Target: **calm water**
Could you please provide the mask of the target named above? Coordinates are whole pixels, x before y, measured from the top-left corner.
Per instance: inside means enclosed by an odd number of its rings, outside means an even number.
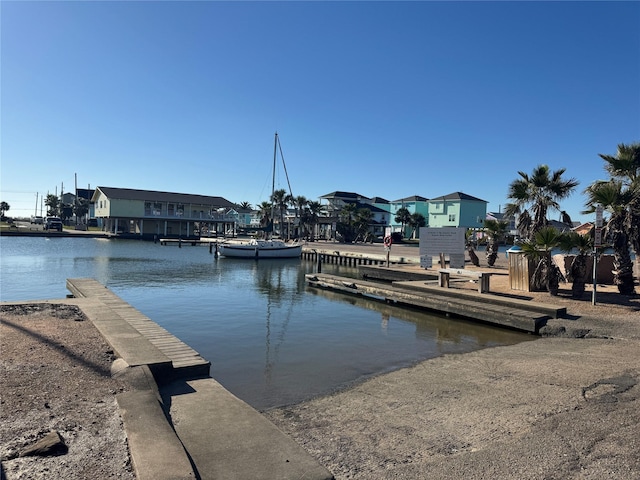
[[[260,409],[297,402],[321,394],[326,394],[366,377],[447,353],[465,352],[486,347],[515,343],[532,339],[527,335],[388,306],[381,302],[311,289],[305,286],[304,274],[314,271],[313,263],[300,260],[265,260],[215,259],[205,247],[172,247],[137,241],[60,238],[0,237],[0,300],[5,301],[34,300],[66,297],[66,278],[92,277],[106,285],[115,293],[195,349],[213,363],[212,375],[234,394]],[[355,276],[355,269],[323,264],[323,272]]]

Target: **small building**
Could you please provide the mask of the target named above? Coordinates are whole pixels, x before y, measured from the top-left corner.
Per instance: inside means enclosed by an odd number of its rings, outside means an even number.
[[[571,230],[581,235],[585,235],[589,234],[594,227],[594,223],[592,222],[586,222],[574,227]]]
[[[235,205],[222,197],[109,187],[96,187],[91,199],[95,207],[95,217],[101,219],[103,230],[116,234],[128,234],[143,237],[193,237],[204,233],[211,234],[235,235],[237,217],[226,213],[235,208]]]

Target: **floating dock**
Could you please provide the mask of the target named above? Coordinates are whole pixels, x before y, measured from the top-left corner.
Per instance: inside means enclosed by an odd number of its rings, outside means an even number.
[[[309,286],[339,291],[347,294],[368,296],[389,303],[426,309],[494,325],[536,334],[552,318],[558,318],[566,313],[566,308],[518,299],[464,290],[439,287],[424,281],[395,281],[391,285],[327,274],[306,274],[306,281]]]

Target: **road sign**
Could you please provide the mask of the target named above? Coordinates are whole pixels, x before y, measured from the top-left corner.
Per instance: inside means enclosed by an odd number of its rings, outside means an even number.
[[[596,221],[595,226],[598,227],[602,227],[603,225],[603,208],[601,205],[597,205],[599,206],[596,206]]]
[[[599,248],[602,244],[602,228],[600,227],[596,227],[594,233],[594,246]]]

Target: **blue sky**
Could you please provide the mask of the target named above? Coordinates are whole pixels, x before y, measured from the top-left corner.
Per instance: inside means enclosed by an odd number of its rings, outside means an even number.
[[[394,200],[416,194],[430,198],[460,191],[487,200],[490,212],[505,207],[508,186],[520,170],[529,173],[542,162],[581,181],[575,195],[561,204],[575,220],[589,220],[578,213],[584,208],[583,188],[606,175],[598,153],[615,153],[617,144],[640,141],[640,2],[2,2],[1,8],[1,130],[0,199],[11,204],[10,216],[33,215],[37,195],[73,190],[75,174],[80,188],[104,186],[203,194],[256,205],[270,196],[274,131],[279,132],[293,193],[314,200],[337,189]],[[287,187],[280,171],[277,187]]]

